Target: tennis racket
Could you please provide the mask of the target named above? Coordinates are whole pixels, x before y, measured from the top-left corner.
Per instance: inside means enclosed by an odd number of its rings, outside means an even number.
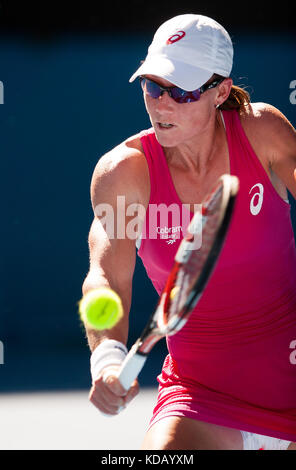
[[[164,289],[161,295],[155,311],[146,326],[140,337],[132,347],[121,366],[118,379],[127,391],[143,367],[149,353],[155,344],[163,337],[177,333],[186,323],[192,311],[197,304],[213,272],[226,237],[231,219],[239,185],[239,181],[237,177],[230,175],[223,175],[202,203],[201,210],[195,213],[188,227],[187,234],[181,242],[175,256],[173,267],[169,275]],[[201,234],[201,238],[197,249],[194,245]]]

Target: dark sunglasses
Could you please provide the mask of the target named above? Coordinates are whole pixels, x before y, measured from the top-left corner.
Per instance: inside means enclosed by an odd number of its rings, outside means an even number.
[[[178,103],[184,103],[195,102],[199,100],[202,94],[207,90],[215,87],[221,83],[225,79],[222,78],[215,80],[209,84],[206,84],[195,90],[191,91],[187,91],[183,89],[176,86],[170,87],[163,87],[151,80],[143,76],[140,76],[140,82],[143,90],[151,97],[155,99],[159,98],[164,92],[168,92],[169,96]]]

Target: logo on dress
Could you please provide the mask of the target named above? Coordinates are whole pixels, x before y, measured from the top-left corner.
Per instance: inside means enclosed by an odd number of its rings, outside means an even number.
[[[264,186],[260,183],[258,183],[253,186],[249,192],[250,195],[254,188],[259,188],[257,189],[259,190],[254,193],[250,202],[250,210],[251,214],[255,216],[258,215],[261,210],[263,203]]]
[[[178,41],[183,38],[186,34],[184,31],[177,31],[176,33],[169,38],[166,42],[167,45],[172,44]]]
[[[158,235],[159,234],[161,239],[165,240],[168,245],[174,244],[181,236],[182,232],[182,226],[178,225],[180,226],[166,227],[168,226],[160,227],[156,227],[156,231]]]

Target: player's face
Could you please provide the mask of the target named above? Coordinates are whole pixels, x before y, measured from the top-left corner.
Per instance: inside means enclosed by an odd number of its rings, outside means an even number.
[[[216,113],[215,104],[217,93],[217,89],[212,89],[204,92],[201,96],[199,101],[187,103],[177,103],[165,92],[158,98],[153,98],[144,92],[144,99],[147,111],[155,131],[158,142],[165,147],[174,147],[194,140],[199,138],[201,134],[210,130],[214,121]],[[146,77],[165,87],[169,87],[174,86],[174,84],[153,75],[147,75]]]

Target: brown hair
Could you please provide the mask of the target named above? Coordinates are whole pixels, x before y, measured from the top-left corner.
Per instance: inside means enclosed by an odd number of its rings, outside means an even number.
[[[241,87],[236,85],[232,85],[230,93],[226,101],[223,102],[219,107],[219,109],[224,110],[231,110],[235,109],[239,111],[244,111],[246,107],[250,102],[250,95],[247,90]],[[214,78],[224,78],[220,76],[216,74],[215,73]]]

